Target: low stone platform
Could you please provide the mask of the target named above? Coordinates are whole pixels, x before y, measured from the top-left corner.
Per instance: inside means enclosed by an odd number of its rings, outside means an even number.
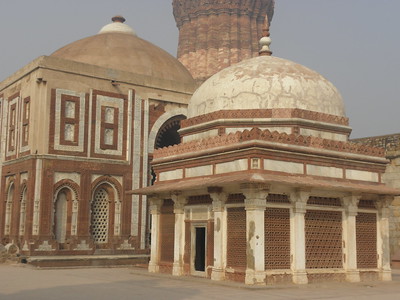
[[[143,254],[145,255],[83,255],[75,256],[77,255],[65,256],[41,256],[21,257],[20,262],[24,263],[40,268],[56,268],[79,267],[97,267],[108,266],[106,267],[115,266],[147,266],[149,259],[149,255]]]

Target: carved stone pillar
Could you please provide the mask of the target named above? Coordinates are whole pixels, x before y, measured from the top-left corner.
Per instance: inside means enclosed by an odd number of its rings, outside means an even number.
[[[295,284],[307,284],[308,280],[306,270],[306,258],[305,235],[305,219],[306,207],[308,199],[311,194],[307,191],[303,191],[299,190],[291,193],[290,196],[290,200],[293,206],[292,212],[291,223],[291,250],[292,262],[291,266],[292,270],[292,279]]]
[[[150,211],[152,219],[151,224],[151,253],[149,265],[148,270],[150,272],[157,273],[159,272],[160,250],[159,236],[160,226],[160,212],[163,201],[162,199],[155,197],[149,197],[150,203]]]
[[[395,198],[392,196],[383,196],[377,201],[376,206],[378,210],[378,252],[379,258],[378,263],[378,267],[380,270],[380,279],[383,281],[392,281],[392,274],[390,264],[390,252],[389,229],[390,205]]]
[[[211,275],[211,280],[225,280],[225,273],[226,251],[225,243],[227,227],[226,226],[226,213],[225,204],[229,195],[219,190],[212,189],[214,190],[209,190],[211,199],[213,200],[212,205],[213,205],[214,219],[214,262]]]
[[[187,200],[183,195],[179,194],[175,194],[170,197],[174,203],[175,224],[174,237],[174,261],[173,266],[172,275],[177,276],[182,276],[184,272],[183,273],[184,258],[183,260],[184,255],[185,235],[185,219],[184,210]]]
[[[247,264],[245,280],[245,284],[265,284],[265,218],[266,200],[269,188],[264,185],[258,184],[246,184],[241,187],[242,192],[245,197],[246,223],[246,250]]]
[[[360,195],[353,195],[342,198],[342,204],[345,209],[343,216],[343,241],[344,263],[344,268],[346,271],[346,280],[350,282],[360,282],[360,276],[359,271],[357,268],[357,256],[356,233],[356,218],[358,211],[358,203],[361,197]]]

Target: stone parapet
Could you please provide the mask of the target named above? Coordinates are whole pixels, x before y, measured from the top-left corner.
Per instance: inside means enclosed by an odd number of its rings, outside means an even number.
[[[155,150],[154,153],[154,159],[164,158],[170,156],[204,150],[241,143],[254,140],[272,142],[280,144],[285,144],[335,151],[343,153],[344,152],[354,154],[365,155],[383,158],[384,156],[384,149],[371,147],[355,143],[338,141],[319,138],[320,137],[305,136],[294,134],[290,134],[275,132],[277,131],[272,132],[268,130],[261,130],[257,128],[252,128],[254,129],[209,138],[205,140],[196,140],[181,144]]]

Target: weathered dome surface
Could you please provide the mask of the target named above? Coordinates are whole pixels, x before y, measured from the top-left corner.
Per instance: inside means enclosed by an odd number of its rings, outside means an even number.
[[[117,70],[126,71],[141,75],[145,75],[168,80],[177,81],[184,83],[193,84],[193,79],[191,75],[183,65],[174,57],[162,49],[149,42],[137,37],[133,30],[121,23],[115,23],[104,26],[99,34],[82,39],[72,43],[54,52],[51,56]]]
[[[242,61],[223,70],[212,76],[201,85],[191,98],[188,109],[188,118],[222,110],[261,109],[300,109],[343,117],[345,117],[345,111],[342,98],[335,86],[318,73],[302,65],[283,59],[271,56],[261,56]]]

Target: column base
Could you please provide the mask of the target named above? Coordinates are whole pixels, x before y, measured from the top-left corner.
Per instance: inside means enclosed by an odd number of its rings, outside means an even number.
[[[173,267],[172,274],[174,276],[182,276],[183,274],[183,266],[179,263],[173,263]]]
[[[351,282],[360,282],[361,280],[360,278],[360,274],[358,270],[347,270],[346,273],[346,281]]]
[[[266,285],[266,280],[265,282],[266,275],[264,271],[258,271],[250,270],[246,270],[245,280],[245,284],[252,285]]]
[[[216,268],[212,268],[211,279],[216,281],[220,281],[225,280],[225,273],[223,269]]]
[[[392,274],[391,270],[383,270],[381,271],[380,272],[379,277],[381,281],[392,281]]]
[[[150,260],[148,267],[148,272],[153,273],[159,273],[159,265],[151,262]]]
[[[308,284],[308,280],[307,273],[304,271],[294,271],[292,275],[292,279],[293,283],[298,284]]]

